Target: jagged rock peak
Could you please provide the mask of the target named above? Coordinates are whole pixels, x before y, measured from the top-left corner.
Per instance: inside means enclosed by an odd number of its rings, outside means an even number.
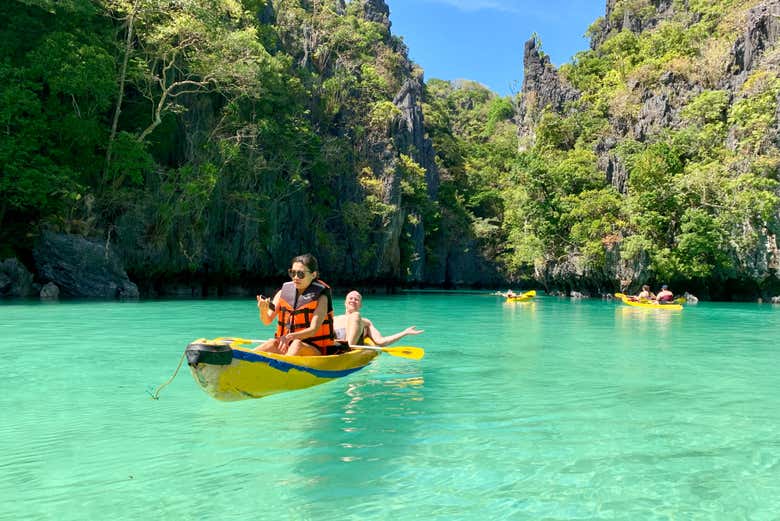
[[[557,70],[552,64],[549,57],[538,48],[536,38],[531,38],[524,44],[524,76],[522,90],[523,94],[534,91],[538,91],[552,87],[559,91],[564,89],[571,99],[576,99],[577,95],[572,88],[564,88],[559,78]]]
[[[675,12],[674,0],[641,0],[637,2],[629,2],[625,0],[607,0],[605,15],[599,27],[592,32],[591,48],[595,49],[602,43],[614,32],[619,32],[625,29],[633,32],[639,33],[657,26],[660,22],[671,18]]]
[[[385,1],[386,0],[362,0],[366,20],[383,24],[389,29],[392,26],[389,18],[390,13],[389,8]]]
[[[560,79],[557,69],[550,62],[549,56],[543,54],[538,47],[536,38],[531,38],[524,45],[524,76],[522,88],[522,97],[519,105],[518,116],[519,136],[522,140],[529,136],[533,142],[533,134],[532,129],[544,109],[550,109],[556,112],[563,112],[566,104],[579,98],[580,92]]]

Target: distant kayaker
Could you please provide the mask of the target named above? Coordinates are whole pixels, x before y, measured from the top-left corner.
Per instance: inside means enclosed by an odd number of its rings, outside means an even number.
[[[272,299],[257,295],[257,303],[260,319],[264,325],[270,325],[274,318],[278,316],[277,329],[274,338],[255,348],[254,350],[292,355],[307,356],[332,354],[343,348],[335,340],[333,325],[333,311],[331,290],[329,286],[319,279],[318,263],[315,257],[309,253],[293,258],[288,273],[292,281],[285,283]]]
[[[504,296],[507,298],[511,298],[517,296],[516,292],[515,294],[510,288],[505,294]]]
[[[362,305],[362,295],[357,291],[350,291],[345,298],[345,313],[334,318],[334,329],[337,340],[346,342],[351,345],[363,345],[368,338],[377,346],[386,346],[408,335],[417,335],[423,333],[423,330],[418,330],[415,326],[411,326],[400,332],[386,337],[382,336],[378,329],[373,325],[372,321],[362,316],[360,312]]]
[[[656,301],[661,304],[665,303],[669,303],[673,302],[674,298],[674,294],[669,290],[667,285],[662,285],[661,290],[656,297]]]
[[[642,291],[637,295],[637,299],[655,300],[656,299],[656,295],[650,290],[650,286],[648,285],[643,285],[642,287]]]

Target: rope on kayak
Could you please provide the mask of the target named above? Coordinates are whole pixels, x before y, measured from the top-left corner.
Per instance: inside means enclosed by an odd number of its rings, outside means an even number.
[[[147,390],[147,393],[150,394],[151,398],[155,400],[159,400],[159,394],[161,390],[172,382],[176,376],[182,364],[186,354],[186,351],[182,353],[182,354],[177,367],[172,375],[169,380],[157,387],[153,393]]]

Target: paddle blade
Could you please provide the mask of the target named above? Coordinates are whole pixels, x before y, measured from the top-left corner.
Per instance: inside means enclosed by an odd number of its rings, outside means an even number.
[[[382,347],[363,345],[351,345],[348,347],[355,349],[363,349],[379,351],[386,353],[393,356],[417,360],[422,359],[425,353],[422,348],[410,346]]]
[[[394,356],[416,360],[419,360],[423,358],[425,353],[423,349],[418,347],[408,346],[396,346],[398,347],[381,348],[381,351]]]
[[[626,297],[624,294],[620,293],[615,293],[614,296],[619,299],[627,298]]]

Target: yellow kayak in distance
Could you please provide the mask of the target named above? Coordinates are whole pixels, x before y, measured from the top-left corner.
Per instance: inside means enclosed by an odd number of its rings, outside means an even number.
[[[506,297],[506,302],[522,302],[527,301],[531,299],[536,296],[536,290],[531,290],[518,295],[511,297]]]
[[[273,353],[251,351],[251,341],[238,338],[221,338],[210,340],[200,338],[190,343],[185,350],[188,364],[195,382],[210,396],[220,401],[233,401],[263,397],[282,392],[303,389],[332,381],[349,375],[365,367],[380,354],[377,350],[353,349],[340,354],[323,356],[290,356]]]
[[[639,301],[631,300],[625,295],[621,293],[616,293],[615,297],[621,300],[625,304],[633,307],[637,307],[651,309],[681,310],[684,308],[680,303],[661,304],[645,300]]]

